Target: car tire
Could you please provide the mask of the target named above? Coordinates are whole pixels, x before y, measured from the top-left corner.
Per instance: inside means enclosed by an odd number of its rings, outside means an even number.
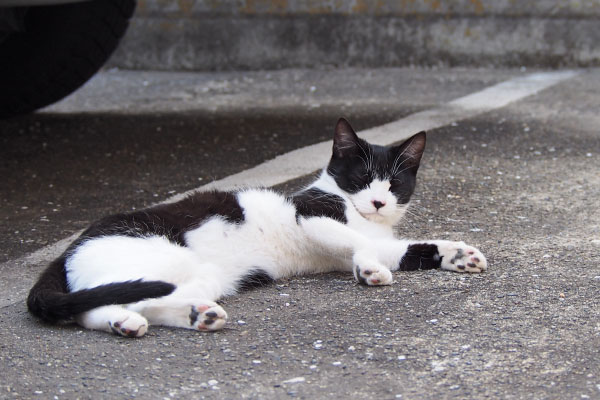
[[[135,8],[135,0],[96,0],[84,2],[49,6],[30,7],[25,14],[24,31],[11,33],[0,45],[0,119],[30,112],[60,100],[77,89],[95,74],[107,60],[116,47],[124,33]]]

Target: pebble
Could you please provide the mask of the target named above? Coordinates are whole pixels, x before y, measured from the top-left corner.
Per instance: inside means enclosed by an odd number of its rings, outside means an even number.
[[[306,379],[303,377],[297,377],[293,378],[283,381],[282,384],[293,384],[305,382]]]
[[[431,362],[433,372],[440,372],[445,370],[446,369],[443,365],[442,363],[434,361]]]

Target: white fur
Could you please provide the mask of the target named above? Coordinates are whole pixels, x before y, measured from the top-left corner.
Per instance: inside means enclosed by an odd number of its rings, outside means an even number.
[[[349,196],[356,209],[362,216],[368,220],[390,226],[396,224],[403,215],[405,210],[403,207],[399,209],[394,195],[390,191],[391,184],[389,180],[384,180],[374,179],[367,188]],[[373,203],[377,201],[385,205],[377,209]]]
[[[239,192],[236,198],[244,211],[244,222],[238,225],[229,223],[220,217],[214,217],[185,235],[186,246],[179,246],[162,237],[139,238],[120,236],[109,236],[91,239],[80,246],[68,257],[66,265],[68,284],[71,292],[108,283],[142,279],[166,281],[178,287],[172,294],[164,297],[121,306],[108,306],[89,311],[79,316],[78,321],[85,327],[110,331],[128,336],[142,336],[150,323],[204,330],[217,330],[224,325],[228,314],[213,302],[221,297],[235,293],[236,283],[253,269],[260,268],[274,278],[336,270],[353,271],[356,278],[370,285],[385,285],[393,283],[390,270],[396,270],[410,242],[393,238],[393,227],[404,214],[405,208],[396,204],[396,200],[389,190],[389,181],[373,181],[370,187],[352,196],[339,189],[332,177],[324,171],[321,176],[312,186],[341,197],[345,201],[347,225],[325,217],[302,218],[297,222],[295,207],[284,197],[267,189],[252,189]],[[378,210],[373,206],[374,199],[386,204]],[[447,252],[455,251],[458,247],[445,246]]]
[[[346,218],[349,220],[347,226],[356,231],[361,232],[363,236],[378,238],[393,237],[393,226],[398,223],[404,214],[404,210],[396,208],[396,213],[391,213],[386,217],[378,218],[373,215],[368,218],[362,215],[361,210],[358,205],[353,202],[357,195],[350,195],[340,189],[337,185],[332,177],[324,171],[316,182],[310,187],[315,187],[339,196],[345,200],[346,206]],[[396,200],[390,192],[392,200],[388,200],[386,207],[391,207],[396,204]],[[359,193],[366,192],[361,197],[367,198],[374,197],[368,195],[369,189],[366,189]]]
[[[438,241],[431,241],[430,243],[437,245],[439,254],[442,258],[441,268],[447,270],[458,272],[472,272],[477,273],[482,272],[487,269],[487,261],[483,254],[477,249],[462,242]]]

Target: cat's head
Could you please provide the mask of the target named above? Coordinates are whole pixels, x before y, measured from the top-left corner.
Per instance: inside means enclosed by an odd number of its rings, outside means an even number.
[[[416,177],[426,140],[425,132],[418,133],[399,145],[395,146],[383,146],[373,145],[358,137],[350,125],[345,119],[341,118],[338,122],[335,129],[332,157],[327,168],[327,173],[332,176],[339,188],[346,192],[356,210],[365,218],[375,222],[393,225],[401,219],[407,208],[416,183]]]

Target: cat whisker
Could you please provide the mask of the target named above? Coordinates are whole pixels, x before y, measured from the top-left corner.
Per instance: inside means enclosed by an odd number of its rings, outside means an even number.
[[[402,154],[395,158],[394,164],[392,170],[392,175],[396,175],[399,174],[405,170],[398,172],[398,169],[407,161],[413,158],[414,158],[414,156],[410,156],[406,158],[401,162],[398,165],[397,163],[400,159],[402,155]]]
[[[360,143],[358,147],[361,149],[361,150],[365,158],[361,158],[362,161],[367,171],[371,170],[373,165],[373,156],[372,152],[368,149],[365,149]]]
[[[425,211],[425,214],[429,214],[436,218],[445,222],[450,222],[454,223],[465,224],[469,226],[469,229],[479,229],[480,224],[474,223],[474,222],[463,219],[450,218],[450,217],[438,214],[430,209],[418,204],[411,203],[411,207],[413,206],[421,210]],[[429,220],[433,218],[431,218],[424,216],[420,216],[424,220]]]
[[[403,169],[400,171],[396,172],[396,174],[400,174],[408,170],[414,166],[410,166],[408,167],[407,167]]]
[[[164,325],[208,332],[223,329],[228,315],[216,300],[250,288],[267,284],[275,279],[310,273],[321,273],[333,270],[347,271],[351,259],[356,280],[367,285],[389,285],[394,281],[390,270],[402,266],[402,270],[441,268],[455,270],[486,269],[483,257],[476,249],[461,242],[440,241],[420,243],[398,239],[390,227],[403,234],[420,233],[431,227],[433,211],[415,203],[397,204],[413,194],[413,180],[397,175],[419,164],[425,143],[423,135],[416,135],[401,147],[374,146],[356,136],[346,120],[340,119],[335,132],[333,153],[330,162],[312,184],[288,197],[267,188],[238,187],[235,191],[196,191],[182,199],[146,209],[105,218],[95,223],[57,259],[53,262],[31,290],[27,302],[29,311],[47,321],[70,320],[79,314],[78,322],[85,327],[129,337],[142,337],[150,325]],[[446,221],[453,221],[446,216],[435,216]],[[235,325],[226,330],[240,331]]]
[[[424,221],[427,221],[430,220],[426,217],[418,214],[410,210],[406,209],[405,212],[406,214],[411,216],[417,219]]]

